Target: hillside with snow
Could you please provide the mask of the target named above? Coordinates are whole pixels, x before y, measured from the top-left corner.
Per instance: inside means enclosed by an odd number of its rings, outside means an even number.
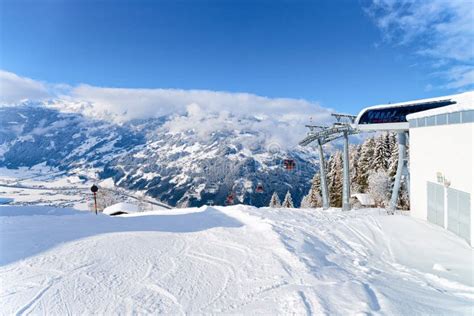
[[[474,301],[473,250],[463,241],[439,227],[401,214],[390,216],[378,209],[343,212],[339,210],[257,208],[239,205],[231,207],[209,207],[155,211],[112,217],[69,209],[44,206],[0,206],[0,227],[2,234],[0,241],[0,302],[2,315],[25,314],[197,314],[260,314],[403,315],[426,314],[472,315]]]
[[[271,195],[275,190],[282,196],[290,189],[297,204],[309,190],[310,181],[318,167],[318,160],[313,149],[293,148],[296,143],[285,130],[291,127],[288,122],[248,115],[203,111],[196,105],[190,106],[185,113],[138,119],[131,119],[124,122],[104,118],[104,114],[90,113],[89,108],[83,103],[55,100],[41,103],[28,102],[12,107],[0,107],[0,167],[12,169],[23,167],[29,168],[42,164],[61,172],[61,175],[74,176],[86,181],[99,181],[111,178],[116,185],[125,189],[141,192],[171,205],[180,207],[208,205],[223,205],[228,195],[232,193],[237,201],[258,206],[267,206]],[[295,160],[297,168],[291,172],[284,172],[283,161],[289,158]],[[260,184],[264,186],[264,192],[256,192],[255,187]],[[319,120],[326,120],[325,113]],[[305,129],[303,124],[298,124],[299,128]]]

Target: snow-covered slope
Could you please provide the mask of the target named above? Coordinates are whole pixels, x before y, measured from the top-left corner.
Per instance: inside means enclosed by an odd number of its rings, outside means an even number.
[[[273,140],[276,134],[285,135],[283,124],[280,131],[271,130],[262,119],[240,115],[204,113],[187,114],[129,121],[118,125],[111,120],[89,118],[76,112],[87,113],[87,106],[83,104],[67,103],[64,107],[71,112],[57,111],[57,103],[37,104],[28,103],[17,107],[0,107],[0,165],[8,168],[29,167],[44,163],[68,174],[78,176],[83,179],[112,178],[117,185],[133,190],[140,190],[171,205],[184,206],[199,206],[205,204],[223,204],[227,195],[232,192],[237,200],[259,206],[267,205],[271,195],[276,190],[282,196],[290,189],[297,205],[309,188],[309,182],[317,167],[317,157],[308,149],[290,149],[280,140]],[[282,161],[287,158],[296,160],[297,170],[286,172],[282,166]],[[256,193],[255,188],[260,182],[266,190],[262,193]]]
[[[199,314],[235,313],[244,314],[303,314],[360,315],[472,314],[474,298],[473,265],[473,250],[466,243],[438,227],[403,215],[387,216],[377,210],[362,210],[349,212],[312,210],[255,208],[243,206],[158,211],[113,217],[61,209],[2,206],[0,210],[0,277],[2,281],[0,296],[1,313],[5,315],[18,314]]]

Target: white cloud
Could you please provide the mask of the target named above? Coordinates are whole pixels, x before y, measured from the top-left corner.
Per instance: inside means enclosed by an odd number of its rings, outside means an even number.
[[[75,99],[84,101],[93,104],[97,111],[118,114],[125,120],[188,112],[191,104],[206,112],[218,112],[227,111],[234,114],[242,114],[265,117],[278,117],[283,120],[290,119],[289,115],[306,115],[323,110],[318,104],[301,99],[279,98],[269,98],[246,93],[236,93],[202,90],[158,89],[132,89],[95,87],[87,85],[81,85],[72,89],[71,96]]]
[[[1,70],[0,71],[0,103],[4,105],[9,105],[18,103],[24,100],[42,100],[48,98],[50,95],[46,84],[29,78],[19,76],[13,73]]]
[[[241,130],[258,131],[260,135],[254,140],[268,143],[276,143],[280,148],[293,147],[305,134],[306,130],[305,126],[311,116],[314,123],[329,122],[331,110],[320,106],[316,102],[312,102],[302,99],[280,98],[270,98],[247,93],[237,93],[203,90],[157,89],[136,89],[97,87],[83,84],[73,87],[67,85],[42,83],[28,78],[24,78],[8,72],[1,72],[2,80],[8,83],[9,90],[17,92],[4,95],[8,103],[17,103],[24,99],[37,100],[48,99],[47,106],[66,111],[79,112],[85,115],[119,122],[123,122],[134,119],[142,119],[170,115],[171,119],[164,125],[173,133],[183,132],[192,129],[201,137],[206,137],[216,131],[228,131]]]
[[[437,73],[444,74],[447,81],[446,88],[468,88],[474,84],[472,73],[474,69],[474,3],[470,0],[433,0],[429,1],[419,0],[372,0],[371,5],[365,10],[374,20],[376,24],[383,32],[384,39],[391,43],[399,45],[405,45],[409,44],[415,47],[416,53],[431,59],[434,67],[443,67],[445,71]]]
[[[445,86],[448,88],[456,89],[468,86],[474,84],[474,67],[470,66],[457,66],[450,68],[446,75],[451,81]]]
[[[172,119],[164,126],[174,133],[194,130],[200,137],[206,137],[216,131],[227,131],[247,129],[253,131],[259,131],[265,144],[276,143],[281,147],[294,146],[305,134],[305,125],[312,116],[315,123],[327,122],[330,118],[331,111],[316,104],[302,99],[278,98],[269,98],[246,93],[236,93],[202,90],[156,89],[128,89],[95,87],[87,85],[81,85],[72,89],[71,96],[74,100],[90,105],[96,116],[114,118],[120,121],[169,115],[173,115]],[[240,120],[244,117],[254,118],[250,120]]]

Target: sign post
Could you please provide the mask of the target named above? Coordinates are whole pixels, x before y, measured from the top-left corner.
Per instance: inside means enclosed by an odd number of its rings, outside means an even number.
[[[97,206],[97,202],[96,193],[98,192],[98,188],[95,184],[89,189],[93,192],[94,200],[95,212],[97,216],[98,213]]]

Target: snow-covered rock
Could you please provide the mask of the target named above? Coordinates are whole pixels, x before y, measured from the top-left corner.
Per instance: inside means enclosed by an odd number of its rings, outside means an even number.
[[[138,206],[133,204],[124,202],[120,202],[107,207],[103,210],[103,214],[109,215],[128,214],[135,213],[140,211]]]
[[[367,193],[355,193],[350,195],[352,196],[350,197],[356,198],[358,202],[359,202],[361,206],[372,207],[370,206],[375,206],[375,201],[371,195]]]
[[[101,187],[109,189],[113,189],[115,188],[115,184],[112,178],[108,178],[100,182],[99,183],[99,187]]]

